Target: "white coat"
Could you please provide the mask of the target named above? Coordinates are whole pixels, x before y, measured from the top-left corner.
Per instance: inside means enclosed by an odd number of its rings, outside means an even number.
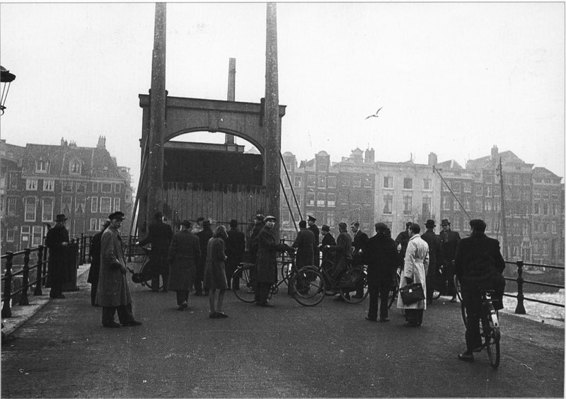
[[[428,245],[417,233],[410,238],[407,248],[404,260],[404,267],[401,275],[400,288],[401,288],[407,285],[405,277],[411,278],[414,283],[421,283],[424,291],[426,294],[426,277],[429,261],[428,252],[429,250]],[[426,309],[426,299],[406,306],[402,301],[401,295],[399,294],[397,303],[397,307],[401,309]]]

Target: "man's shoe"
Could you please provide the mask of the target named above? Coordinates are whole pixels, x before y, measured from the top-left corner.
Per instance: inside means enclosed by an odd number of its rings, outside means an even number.
[[[365,320],[373,322],[377,322],[377,318],[374,318],[366,316],[365,319]]]
[[[464,361],[469,362],[473,362],[474,360],[474,358],[473,353],[469,352],[463,352],[465,353],[458,354],[458,359]]]
[[[265,307],[274,307],[274,305],[268,302],[263,302],[265,303],[261,303],[260,306]]]
[[[481,344],[477,346],[472,349],[472,352],[482,352],[480,351],[484,348],[483,347]]]
[[[388,318],[380,318],[379,321],[382,322],[388,322],[391,320]]]
[[[185,307],[182,303],[181,305],[178,305],[177,310],[182,311],[184,311],[186,307],[186,305]]]
[[[103,323],[103,327],[108,328],[119,328],[121,327],[120,324],[113,321],[113,322],[108,323],[104,324]]]
[[[142,323],[136,320],[132,320],[126,323],[123,323],[122,326],[138,326],[142,325]]]
[[[224,314],[226,313],[221,312],[217,312],[217,317],[220,318],[228,318],[228,315]]]
[[[217,312],[210,312],[209,314],[209,318],[214,319],[220,318],[219,317]]]

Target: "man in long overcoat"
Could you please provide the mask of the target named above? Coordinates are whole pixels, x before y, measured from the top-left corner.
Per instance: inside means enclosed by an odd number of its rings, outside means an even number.
[[[411,283],[421,283],[424,292],[426,292],[426,273],[428,266],[428,245],[420,236],[420,226],[414,222],[409,229],[410,236],[405,256],[403,271],[401,275],[400,289]],[[419,327],[422,323],[423,313],[426,308],[426,298],[411,304],[404,304],[400,294],[398,300],[397,307],[401,309],[405,309],[405,315],[408,327]]]
[[[456,249],[460,238],[459,233],[451,230],[451,225],[448,219],[443,219],[441,223],[442,230],[439,235],[440,239],[444,270],[443,276],[445,276],[445,283],[447,283],[447,294],[452,296],[451,302],[456,302],[456,288],[454,284],[454,261],[456,254]]]
[[[171,242],[168,255],[168,261],[170,266],[168,288],[171,290],[176,291],[176,295],[178,310],[185,310],[188,306],[189,291],[194,282],[196,275],[196,268],[201,256],[199,238],[191,232],[191,222],[187,220],[181,221],[181,230],[174,235]]]
[[[425,222],[426,232],[421,235],[421,238],[429,245],[429,265],[426,278],[427,286],[426,296],[428,305],[432,305],[432,298],[435,288],[440,288],[438,282],[439,278],[440,278],[438,266],[442,260],[441,257],[440,238],[434,233],[435,221],[430,219]]]
[[[242,231],[238,230],[238,223],[236,219],[232,219],[230,222],[230,229],[227,233],[226,248],[226,254],[227,258],[226,265],[226,273],[228,288],[232,288],[232,276],[237,267],[243,260],[245,249],[245,235]],[[234,287],[239,287],[239,281],[235,281]]]
[[[318,246],[319,246],[319,238],[320,232],[318,227],[316,224],[316,218],[310,214],[307,219],[308,219],[308,229],[312,232],[314,237],[313,246],[313,264],[318,267],[320,263],[320,254]]]
[[[310,266],[314,265],[314,254],[313,250],[314,240],[315,240],[314,235],[310,229],[307,229],[306,221],[303,220],[299,222],[299,226],[300,230],[297,234],[297,236],[292,245],[292,247],[297,248],[296,254],[295,263],[297,270],[305,266]]]
[[[92,237],[89,248],[89,254],[91,262],[87,280],[91,285],[91,305],[96,307],[96,296],[97,290],[100,271],[101,238],[104,231],[109,225],[110,221],[106,220],[104,223],[101,230]]]
[[[269,292],[272,284],[277,281],[277,263],[276,258],[277,252],[281,252],[289,250],[289,246],[277,243],[274,229],[276,218],[272,216],[265,216],[265,225],[257,236],[257,242],[258,246],[256,262],[256,274],[257,286],[255,294],[256,304],[260,306],[272,306],[268,301]]]
[[[210,220],[203,220],[203,229],[196,234],[199,240],[201,256],[197,264],[196,278],[194,286],[195,286],[196,296],[200,296],[203,295],[208,296],[209,292],[203,283],[205,266],[206,265],[207,251],[208,242],[213,235]]]
[[[142,323],[135,320],[132,311],[132,302],[126,276],[126,262],[122,246],[119,229],[124,218],[124,213],[118,211],[109,215],[110,225],[103,233],[101,239],[100,271],[96,302],[98,305],[103,307],[102,312],[102,325],[105,327],[114,328],[122,326],[136,326]],[[120,324],[114,322],[114,315],[117,311]]]
[[[350,236],[347,231],[347,224],[343,222],[338,224],[339,230],[339,234],[336,240],[336,246],[328,245],[326,248],[334,252],[335,254],[336,263],[334,268],[331,272],[331,274],[334,279],[338,278],[341,273],[351,264],[352,258],[352,240]]]
[[[361,269],[364,262],[363,259],[363,253],[368,242],[369,238],[367,234],[361,231],[359,227],[359,222],[352,222],[351,229],[353,236],[352,244],[353,250],[352,259],[352,265],[353,267]],[[356,291],[355,298],[363,298],[363,280],[361,280],[361,283],[356,286]]]
[[[369,239],[366,248],[364,259],[368,266],[367,273],[367,279],[369,295],[369,309],[366,319],[370,321],[376,321],[378,310],[378,297],[380,301],[379,310],[379,321],[384,322],[389,321],[388,316],[388,299],[392,280],[397,268],[398,255],[394,241],[386,235],[387,227],[384,223],[375,223],[376,235]]]
[[[138,243],[141,246],[151,243],[151,249],[150,256],[152,279],[151,285],[152,291],[157,292],[159,291],[159,280],[161,275],[163,283],[163,291],[167,292],[169,266],[167,262],[168,251],[173,233],[171,227],[167,224],[163,222],[163,214],[159,211],[154,214],[154,220],[149,224],[147,236]]]
[[[62,299],[66,297],[62,294],[62,286],[68,279],[68,275],[69,269],[67,252],[69,243],[69,234],[65,224],[67,219],[63,213],[56,216],[56,225],[48,231],[45,242],[49,250],[48,274],[47,281],[47,286],[51,286],[50,295],[51,298]]]

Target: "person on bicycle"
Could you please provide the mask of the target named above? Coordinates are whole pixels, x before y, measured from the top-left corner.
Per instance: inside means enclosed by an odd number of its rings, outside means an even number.
[[[486,223],[480,219],[474,219],[469,222],[471,229],[471,235],[458,243],[455,260],[455,273],[460,282],[462,299],[467,315],[467,326],[465,335],[466,345],[466,351],[458,355],[458,359],[470,362],[474,360],[473,352],[480,350],[482,345],[479,326],[481,311],[481,295],[483,291],[490,289],[496,290],[492,298],[495,309],[501,309],[505,282],[502,273],[505,267],[505,263],[500,251],[499,241],[485,235]]]

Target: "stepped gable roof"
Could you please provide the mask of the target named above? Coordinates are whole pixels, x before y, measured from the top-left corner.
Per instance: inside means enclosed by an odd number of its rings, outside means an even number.
[[[95,147],[79,147],[73,144],[65,145],[56,145],[26,144],[22,170],[25,175],[30,175],[35,174],[35,160],[47,160],[51,163],[47,174],[40,174],[43,176],[54,176],[52,177],[73,176],[70,172],[70,163],[75,160],[79,161],[81,165],[80,174],[76,176],[91,178],[100,178],[123,179],[119,169],[115,161],[105,148]]]
[[[437,163],[435,167],[438,169],[450,170],[461,170],[465,169],[454,160],[449,160],[439,163]]]

